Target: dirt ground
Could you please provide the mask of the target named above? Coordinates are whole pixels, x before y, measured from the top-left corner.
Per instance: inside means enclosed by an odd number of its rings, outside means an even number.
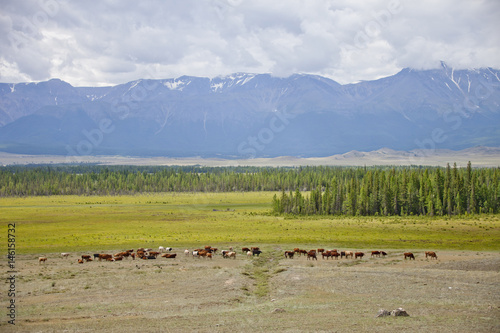
[[[403,260],[403,250],[385,250],[389,254],[384,258],[371,258],[368,254],[361,260],[348,259],[311,261],[302,256],[285,260],[283,251],[292,249],[265,245],[260,258],[238,254],[236,259],[223,259],[219,254],[211,260],[194,258],[183,254],[184,249],[173,249],[179,255],[177,259],[127,260],[120,262],[93,262],[78,264],[76,259],[84,253],[71,253],[68,259],[62,259],[59,254],[48,254],[47,263],[39,264],[37,255],[16,256],[15,302],[16,314],[15,328],[7,322],[8,281],[1,296],[3,312],[0,331],[7,332],[271,332],[500,332],[500,254],[495,252],[438,251],[438,260],[427,260],[423,251],[413,251],[417,260]],[[380,309],[392,310],[401,307],[408,311],[409,317],[375,317]],[[2,261],[2,272],[5,280],[9,275],[6,261]]]

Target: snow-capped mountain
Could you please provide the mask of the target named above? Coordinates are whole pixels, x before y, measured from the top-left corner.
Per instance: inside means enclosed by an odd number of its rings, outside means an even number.
[[[56,79],[40,83],[0,84],[0,150],[21,153],[153,155],[180,156],[219,156],[245,158],[249,157],[290,155],[299,156],[324,156],[342,153],[352,150],[369,151],[385,147],[398,150],[427,149],[462,149],[478,145],[500,146],[500,71],[495,69],[454,70],[443,63],[441,69],[431,70],[404,69],[395,75],[377,80],[343,85],[322,76],[298,74],[283,79],[266,74],[239,73],[212,78],[186,76],[160,80],[142,79],[111,87],[74,87],[67,83]]]

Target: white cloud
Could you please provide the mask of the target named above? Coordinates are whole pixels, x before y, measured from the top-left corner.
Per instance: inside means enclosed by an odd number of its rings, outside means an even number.
[[[115,84],[142,78],[166,78],[184,75],[207,76],[211,77],[234,72],[265,72],[280,76],[287,76],[297,72],[324,75],[342,83],[373,79],[393,74],[404,67],[423,68],[437,67],[442,59],[453,66],[463,68],[490,66],[500,68],[500,43],[499,30],[500,4],[497,0],[483,1],[416,1],[403,0],[359,2],[318,0],[248,1],[241,0],[173,1],[116,1],[106,0],[95,2],[60,0],[3,0],[0,16],[0,82],[17,82],[29,80],[44,80],[57,77],[76,85],[96,85]]]

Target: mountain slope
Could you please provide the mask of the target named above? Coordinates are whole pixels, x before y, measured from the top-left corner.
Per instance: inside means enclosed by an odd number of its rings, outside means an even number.
[[[138,80],[111,87],[74,87],[60,80],[52,80],[35,84],[0,84],[0,150],[17,153],[42,153],[80,155],[109,154],[149,156],[189,156],[245,158],[264,156],[328,156],[353,150],[370,151],[385,147],[398,150],[427,149],[463,149],[479,145],[500,146],[500,72],[490,68],[474,70],[455,70],[443,64],[441,69],[421,71],[405,69],[395,75],[378,80],[342,85],[324,77],[298,74],[285,78],[278,78],[265,74],[250,74],[240,73],[211,79],[185,76],[173,79],[155,80]]]

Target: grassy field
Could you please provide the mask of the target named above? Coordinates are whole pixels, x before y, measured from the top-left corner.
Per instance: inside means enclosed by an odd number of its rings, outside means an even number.
[[[315,246],[346,248],[441,249],[500,250],[500,215],[488,215],[461,217],[334,217],[330,218],[314,217],[281,217],[269,215],[271,199],[274,193],[264,192],[248,193],[174,193],[128,196],[105,196],[101,197],[65,196],[10,198],[0,198],[0,223],[6,229],[8,223],[16,223],[16,245],[18,253],[47,253],[67,251],[93,251],[143,246],[150,247],[159,245],[177,247],[214,244],[225,245],[266,244],[308,244]]]
[[[500,215],[442,218],[414,217],[378,217],[294,218],[269,215],[272,193],[256,193],[164,194],[130,196],[88,197],[66,196],[14,198],[0,198],[0,220],[6,236],[8,223],[15,223],[16,261],[16,327],[7,323],[6,309],[10,296],[4,291],[0,296],[4,318],[0,323],[0,332],[302,332],[500,332]],[[179,258],[169,259],[76,263],[80,255],[101,252],[114,253],[128,248],[147,247],[156,248],[161,245],[173,247]],[[387,257],[309,261],[304,256],[286,260],[282,253],[295,247],[308,249],[320,247],[368,251],[374,249],[388,251]],[[236,259],[223,259],[219,254],[211,260],[184,256],[183,251],[206,245],[220,247],[260,246],[264,253],[259,257],[248,257],[238,252]],[[379,309],[392,310],[402,306],[411,316],[403,318],[374,318]],[[0,262],[1,276],[5,282],[10,275],[6,260]],[[424,250],[437,250],[438,260],[425,259]],[[417,260],[403,260],[404,251],[414,251]],[[46,263],[38,264],[40,254],[49,257]],[[62,259],[58,252],[70,252],[70,258]]]

